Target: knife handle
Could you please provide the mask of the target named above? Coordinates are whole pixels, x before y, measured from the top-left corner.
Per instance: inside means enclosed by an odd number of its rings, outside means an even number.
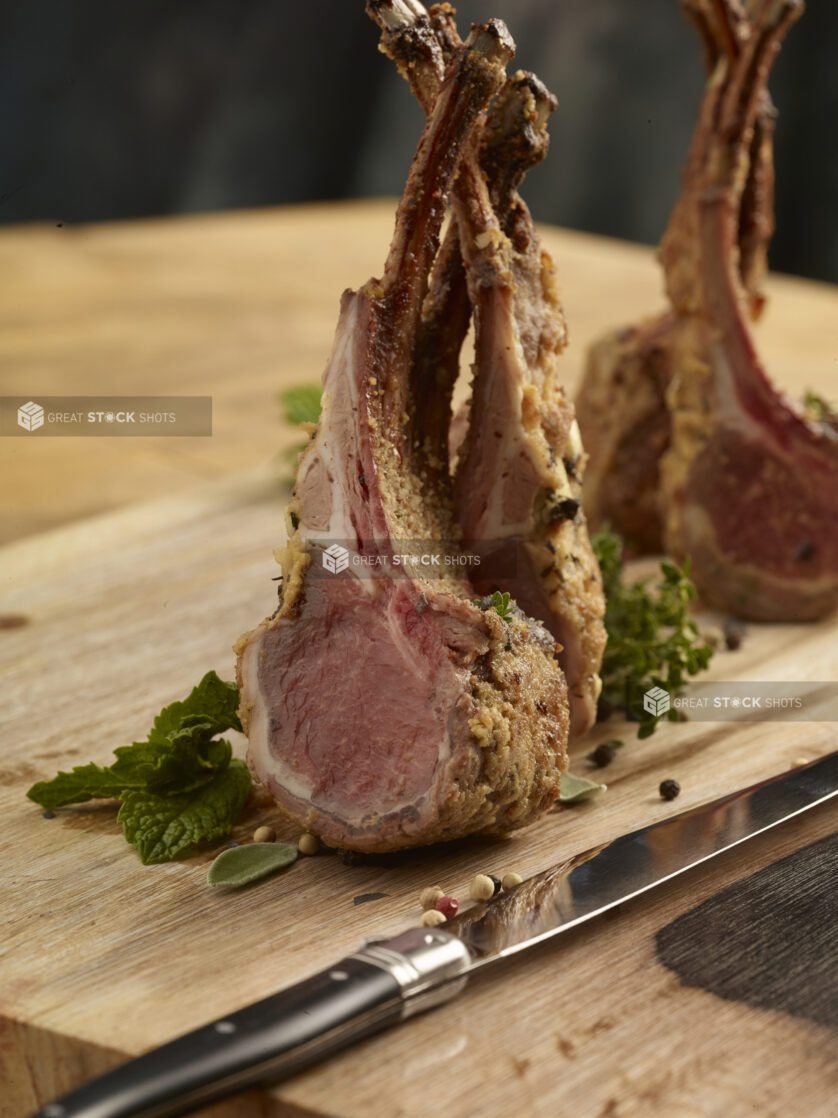
[[[182,1036],[115,1069],[43,1107],[33,1118],[175,1118],[249,1088],[274,1084],[322,1058],[408,1016],[454,997],[463,987],[472,956],[461,940],[439,929],[416,928],[388,941],[372,942],[334,966],[228,1016]]]

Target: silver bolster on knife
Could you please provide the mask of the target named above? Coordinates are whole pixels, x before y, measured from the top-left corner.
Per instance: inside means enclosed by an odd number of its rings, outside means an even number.
[[[474,958],[470,950],[460,939],[441,929],[420,927],[411,929],[392,939],[370,941],[350,958],[381,968],[390,974],[399,985],[403,1002],[402,1017],[406,1018],[452,999],[462,990]]]
[[[35,1118],[173,1118],[247,1088],[275,1083],[334,1052],[418,1012],[448,1001],[460,991],[474,959],[469,948],[456,937],[440,929],[419,927],[388,940],[372,941],[328,968],[254,1004],[247,1006],[131,1061],[44,1107]]]

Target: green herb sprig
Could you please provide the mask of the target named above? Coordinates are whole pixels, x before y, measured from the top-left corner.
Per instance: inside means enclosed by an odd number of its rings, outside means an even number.
[[[292,387],[278,394],[278,398],[283,414],[284,419],[288,424],[315,423],[319,421],[321,406],[321,386],[317,383],[309,383]]]
[[[838,421],[838,410],[827,400],[811,389],[807,389],[803,398],[804,409],[819,423],[834,423]]]
[[[321,387],[319,383],[309,383],[295,386],[280,392],[277,397],[284,422],[295,426],[305,423],[319,423],[321,408]],[[303,442],[287,448],[285,455],[288,466],[293,470],[296,466],[298,455],[304,450],[307,443]]]
[[[670,709],[665,715],[654,715],[643,709],[643,694],[658,686],[673,696],[680,692],[688,677],[707,669],[713,653],[712,647],[702,641],[698,628],[691,616],[689,606],[696,597],[696,590],[689,578],[689,560],[681,568],[666,560],[660,564],[662,579],[652,591],[647,578],[627,583],[623,580],[623,540],[606,529],[592,536],[592,544],[602,572],[606,602],[605,626],[609,635],[601,672],[603,682],[602,699],[613,708],[623,710],[639,721],[638,736],[643,739],[654,733],[662,716],[674,722],[680,718],[677,710]]]
[[[493,607],[501,618],[506,621],[510,620],[512,616],[512,606],[510,603],[510,592],[505,592],[495,591],[492,595],[485,598],[474,599],[474,605],[485,611]]]
[[[32,786],[26,795],[46,810],[103,798],[122,800],[118,818],[128,842],[135,847],[145,865],[170,861],[205,843],[227,838],[251,790],[250,774],[245,763],[232,757],[232,745],[218,735],[230,729],[242,730],[237,713],[239,699],[237,685],[221,680],[215,672],[208,672],[185,700],[174,702],[160,711],[145,741],[114,750],[116,759],[110,766],[84,765]]]

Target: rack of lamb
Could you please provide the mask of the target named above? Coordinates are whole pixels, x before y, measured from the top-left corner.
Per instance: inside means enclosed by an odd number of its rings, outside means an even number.
[[[692,574],[705,602],[755,620],[813,620],[838,606],[838,433],[833,425],[785,397],[771,384],[754,350],[746,320],[760,315],[768,244],[773,231],[773,133],[776,114],[766,89],[769,71],[789,26],[803,13],[801,0],[752,0],[744,9],[739,0],[685,0],[685,9],[700,32],[710,73],[687,163],[682,191],[659,251],[671,307],[665,314],[603,337],[591,350],[576,408],[590,458],[584,497],[592,522],[610,521],[636,552],[664,551],[692,561]]]
[[[604,633],[601,585],[581,514],[565,515],[561,552],[547,547],[557,535],[552,518],[539,516],[560,475],[568,490],[558,500],[578,501],[582,459],[571,406],[556,383],[552,357],[561,348],[563,330],[546,260],[534,277],[539,248],[516,186],[545,144],[544,118],[553,101],[537,80],[505,76],[515,46],[500,20],[474,26],[465,42],[459,40],[448,5],[426,11],[418,3],[389,0],[368,7],[384,29],[384,49],[403,65],[428,115],[396,216],[396,229],[382,277],[344,294],[333,350],[324,373],[321,420],[300,460],[287,516],[288,542],[276,552],[283,571],[279,609],[237,643],[241,709],[253,771],[290,815],[331,845],[373,853],[484,833],[502,833],[531,822],[551,807],[558,795],[571,717],[584,729],[593,718]],[[563,604],[538,610],[518,587],[518,552],[543,547],[567,578]],[[479,349],[468,424],[452,420],[451,398],[473,308]],[[499,370],[490,360],[490,336],[516,348],[516,361]],[[502,459],[523,478],[516,488],[488,466]],[[478,471],[481,452],[488,461],[479,492],[465,484],[466,470]],[[478,508],[497,510],[491,527],[477,524]],[[452,470],[450,449],[465,426],[457,467]],[[515,307],[513,274],[530,284]],[[572,478],[556,467],[575,447]],[[438,244],[450,197],[453,213],[443,244]],[[428,551],[436,557],[430,569],[417,562]],[[511,245],[520,223],[521,247]]]

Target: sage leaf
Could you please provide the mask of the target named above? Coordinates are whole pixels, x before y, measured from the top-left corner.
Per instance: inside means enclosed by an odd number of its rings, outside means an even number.
[[[295,861],[298,855],[297,846],[285,843],[254,843],[226,849],[216,857],[209,869],[207,876],[208,884],[215,887],[241,887],[287,867]]]
[[[598,782],[582,777],[576,776],[569,772],[563,774],[561,780],[559,802],[563,804],[577,802],[588,798],[599,792],[605,791],[607,786]]]

